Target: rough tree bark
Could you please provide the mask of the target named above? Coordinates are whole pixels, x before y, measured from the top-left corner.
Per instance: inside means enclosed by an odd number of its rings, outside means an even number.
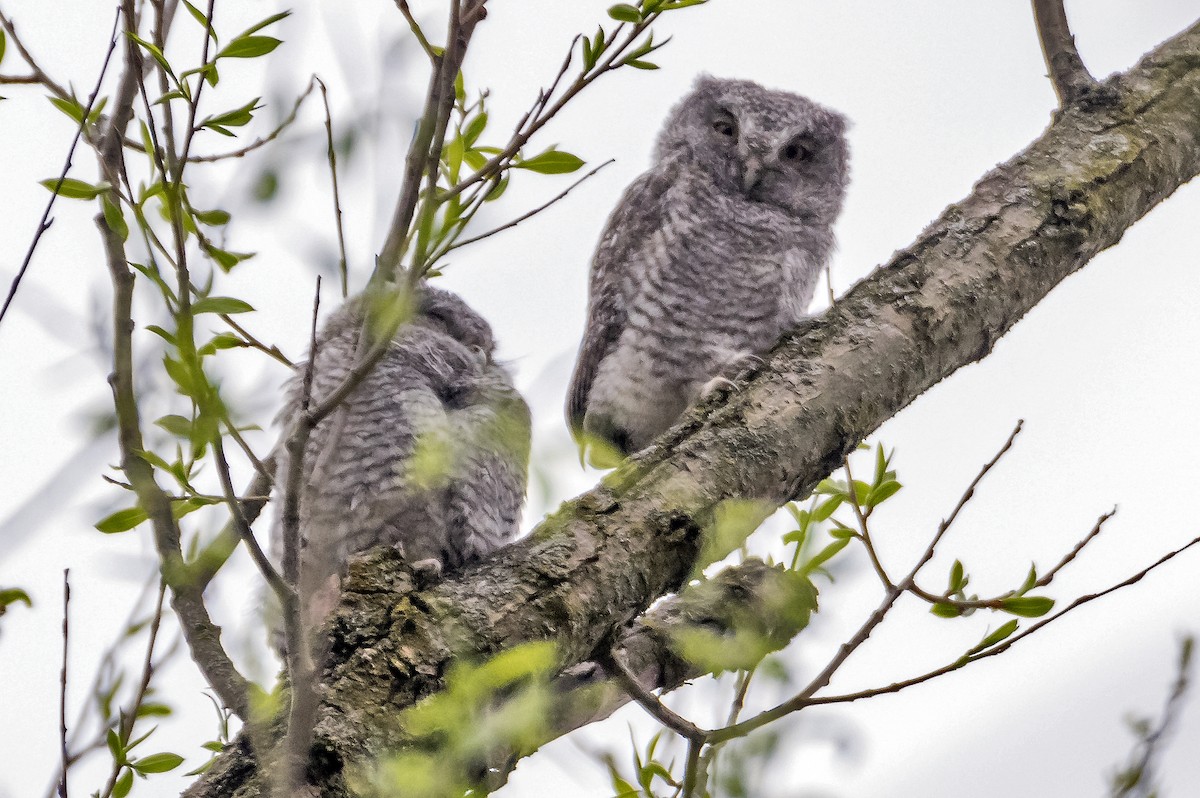
[[[951,206],[910,246],[849,291],[832,308],[788,334],[735,392],[713,398],[593,490],[562,506],[527,538],[471,570],[422,593],[414,591],[409,573],[394,558],[375,556],[354,570],[345,602],[334,622],[332,652],[322,677],[322,703],[310,773],[318,795],[346,795],[341,772],[406,741],[394,720],[400,710],[441,689],[444,672],[454,656],[486,656],[528,640],[555,640],[563,667],[585,660],[658,597],[679,589],[693,569],[714,513],[726,500],[754,498],[775,506],[805,493],[839,464],[843,455],[916,397],[952,372],[987,355],[1000,337],[1059,282],[1120,239],[1126,229],[1200,170],[1200,27],[1200,22],[1145,56],[1136,67],[1107,81],[1110,104],[1068,107],[1036,142],[982,178],[968,198]],[[264,790],[247,744],[238,743],[187,794],[193,796],[257,795]]]

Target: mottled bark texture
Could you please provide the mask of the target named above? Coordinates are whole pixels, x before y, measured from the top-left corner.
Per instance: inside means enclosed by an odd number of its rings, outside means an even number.
[[[1120,238],[1128,227],[1200,170],[1200,28],[1199,23],[1147,55],[1135,69],[1109,80],[1112,103],[1068,108],[1037,142],[981,179],[970,197],[950,207],[913,244],[848,292],[833,308],[789,334],[736,390],[710,399],[646,451],[546,519],[530,537],[428,591],[414,592],[409,574],[394,559],[377,556],[356,568],[344,606],[334,621],[332,654],[322,677],[323,699],[310,775],[320,795],[345,795],[340,773],[405,740],[395,721],[399,710],[441,689],[444,671],[454,656],[484,657],[524,641],[554,640],[564,667],[586,660],[657,598],[680,588],[698,560],[706,526],[727,499],[754,498],[776,505],[806,493],[867,435],[939,380],[988,354],[999,337],[1062,280]],[[194,796],[258,795],[263,786],[240,744],[188,793]]]

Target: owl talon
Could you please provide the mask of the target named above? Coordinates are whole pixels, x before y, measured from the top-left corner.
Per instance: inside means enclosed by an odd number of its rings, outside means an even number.
[[[711,379],[703,385],[700,391],[700,399],[705,399],[719,388],[726,388],[730,390],[737,390],[738,387],[734,381],[725,377],[719,376]]]

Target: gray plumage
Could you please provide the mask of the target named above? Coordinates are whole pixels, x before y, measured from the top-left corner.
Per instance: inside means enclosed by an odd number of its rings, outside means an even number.
[[[527,406],[504,369],[493,360],[494,343],[490,326],[457,296],[424,284],[417,293],[412,318],[405,322],[374,369],[338,408],[314,429],[306,449],[300,505],[301,563],[300,595],[311,605],[306,617],[312,626],[332,610],[342,569],[350,556],[379,545],[397,546],[409,562],[430,561],[445,569],[455,569],[480,559],[516,536],[525,491],[530,441],[530,418]],[[363,297],[350,300],[327,320],[318,337],[311,393],[315,405],[339,386],[357,360],[355,349],[363,324]],[[281,417],[285,432],[300,412],[304,364],[290,383]],[[282,487],[288,466],[286,450],[279,446],[278,484]],[[279,522],[273,542],[275,557],[282,557]]]
[[[584,447],[597,440],[607,442],[623,455],[639,450],[667,428],[716,381],[727,380],[805,316],[819,276],[834,246],[832,227],[840,211],[849,175],[844,117],[799,95],[764,88],[752,82],[703,76],[671,112],[658,139],[654,165],[629,187],[607,222],[592,263],[587,324],[567,400],[567,422]]]

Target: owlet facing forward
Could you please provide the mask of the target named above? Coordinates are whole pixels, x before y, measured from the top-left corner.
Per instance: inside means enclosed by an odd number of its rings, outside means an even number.
[[[624,456],[645,447],[700,397],[710,383],[729,379],[803,317],[834,244],[832,227],[841,209],[849,173],[844,117],[799,95],[764,88],[752,82],[702,77],[671,112],[658,139],[654,165],[628,188],[606,225],[592,263],[587,325],[567,399],[567,421],[582,446],[603,440]]]
[[[490,325],[455,295],[423,284],[415,293],[413,315],[400,328],[376,366],[338,408],[316,426],[307,444],[300,501],[301,573],[299,588],[310,629],[334,608],[341,573],[350,556],[379,545],[397,546],[411,564],[424,561],[450,570],[475,561],[513,539],[516,534],[525,491],[530,441],[530,412],[505,370],[493,360],[494,344]],[[331,316],[319,334],[313,367],[312,402],[315,406],[338,387],[358,360],[355,349],[363,324],[363,298],[352,299]],[[289,387],[287,406],[281,413],[285,431],[300,412],[303,365]],[[286,448],[281,446],[278,484],[282,487],[288,466]],[[279,523],[273,544],[277,559],[282,553]]]

